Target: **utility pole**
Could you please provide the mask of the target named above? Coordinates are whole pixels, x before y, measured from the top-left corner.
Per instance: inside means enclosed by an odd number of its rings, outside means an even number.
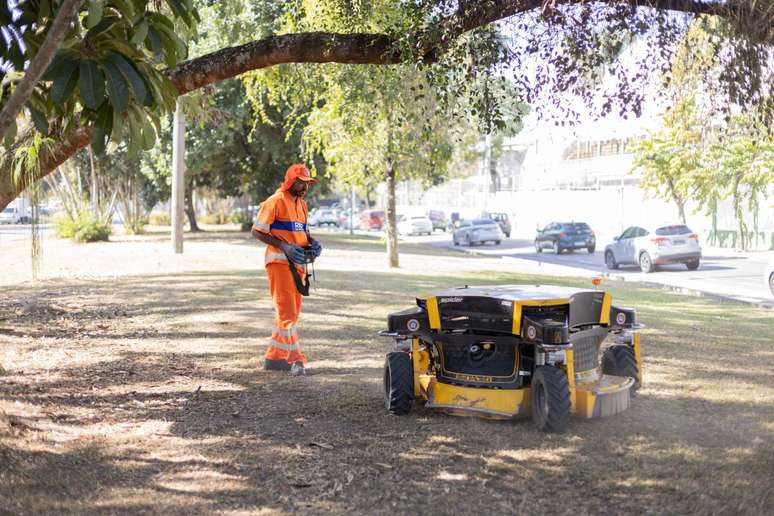
[[[172,199],[171,206],[172,240],[175,254],[183,254],[183,218],[185,187],[184,177],[185,175],[185,122],[181,104],[179,100],[177,100],[173,123],[173,149],[172,172]]]

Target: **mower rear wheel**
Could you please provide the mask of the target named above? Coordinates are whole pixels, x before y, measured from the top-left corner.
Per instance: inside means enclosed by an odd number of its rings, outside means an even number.
[[[638,370],[636,360],[633,350],[629,346],[623,345],[615,345],[610,347],[603,353],[602,360],[602,372],[605,374],[633,378],[635,382],[630,390],[632,396],[639,389]]]
[[[384,395],[385,407],[390,414],[399,415],[404,415],[409,413],[411,409],[413,398],[413,370],[411,358],[409,353],[398,351],[387,353],[384,370]]]
[[[536,368],[532,377],[531,396],[533,421],[538,428],[546,432],[553,432],[560,433],[566,430],[569,423],[571,408],[571,402],[569,386],[565,372],[558,368],[550,366],[541,366]]]

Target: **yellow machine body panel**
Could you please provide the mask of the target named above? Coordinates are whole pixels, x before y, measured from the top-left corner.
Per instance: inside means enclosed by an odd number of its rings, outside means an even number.
[[[523,412],[528,407],[529,397],[529,389],[495,389],[466,387],[437,382],[434,378],[429,378],[427,392],[428,408],[439,409],[461,415],[471,415],[489,417],[501,419],[511,418]]]

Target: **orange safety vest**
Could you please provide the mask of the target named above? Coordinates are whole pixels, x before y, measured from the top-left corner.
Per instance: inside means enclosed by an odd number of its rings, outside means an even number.
[[[257,231],[270,234],[287,243],[303,247],[310,244],[307,231],[307,221],[308,209],[304,200],[293,196],[289,191],[280,188],[260,205],[258,215],[253,227]],[[268,244],[265,255],[265,264],[280,262],[287,263],[287,258],[281,249]]]

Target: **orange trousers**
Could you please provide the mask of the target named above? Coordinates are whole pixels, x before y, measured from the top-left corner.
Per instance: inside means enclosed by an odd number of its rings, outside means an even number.
[[[290,363],[299,362],[306,363],[307,359],[301,351],[296,326],[301,312],[302,298],[296,287],[287,263],[270,263],[266,265],[269,288],[275,310],[275,315],[271,339],[264,358],[271,360],[284,360]]]

